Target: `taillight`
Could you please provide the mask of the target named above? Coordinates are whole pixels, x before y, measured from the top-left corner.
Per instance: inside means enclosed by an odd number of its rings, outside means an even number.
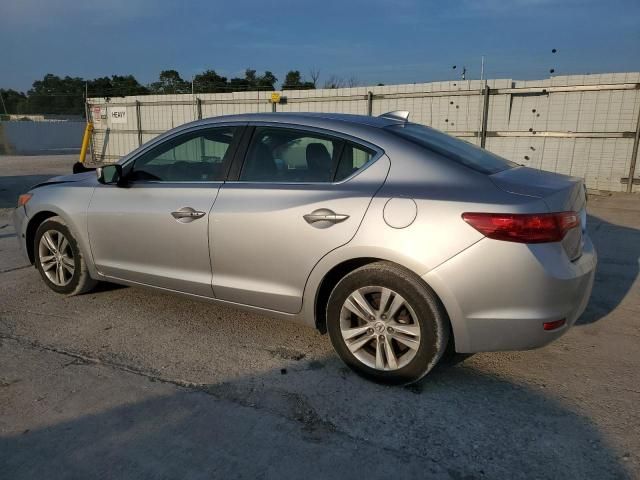
[[[487,237],[499,240],[524,243],[536,243],[557,242],[561,241],[569,230],[580,225],[580,220],[577,212],[561,212],[557,213],[521,214],[491,213],[463,213],[462,218],[473,227]]]
[[[547,331],[550,331],[555,330],[565,325],[566,323],[566,319],[559,319],[561,320],[557,320],[543,323],[543,329]]]

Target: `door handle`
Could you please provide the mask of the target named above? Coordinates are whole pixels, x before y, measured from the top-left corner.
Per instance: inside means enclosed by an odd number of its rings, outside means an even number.
[[[304,220],[311,225],[317,228],[327,228],[333,225],[344,221],[348,219],[349,215],[342,214],[338,214],[328,209],[317,209],[310,213],[303,216]]]
[[[183,207],[178,210],[170,213],[174,219],[181,223],[188,223],[194,220],[204,217],[207,213],[200,211],[198,211],[190,207]]]

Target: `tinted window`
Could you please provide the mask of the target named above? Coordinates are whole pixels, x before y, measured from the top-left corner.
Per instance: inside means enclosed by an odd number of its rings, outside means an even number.
[[[188,181],[215,181],[224,180],[225,170],[224,166],[228,163],[231,151],[230,147],[234,136],[235,128],[231,127],[219,127],[199,131],[181,136],[175,139],[169,140],[152,150],[135,161],[131,175],[133,180],[147,180],[173,182]]]
[[[468,142],[456,138],[431,128],[416,124],[406,123],[407,124],[385,127],[390,131],[410,141],[426,148],[482,173],[493,174],[517,166],[516,164]]]
[[[268,127],[257,127],[240,177],[240,181],[279,182],[331,182],[344,180],[368,163],[374,157],[374,152],[366,148],[341,139],[325,136],[310,132]]]
[[[240,181],[277,182],[332,182],[338,157],[343,141],[337,139],[303,131],[266,127],[257,127],[240,176]]]
[[[350,176],[365,165],[373,158],[374,152],[359,146],[354,145],[350,143],[346,143],[342,153],[335,177],[335,181],[341,181]]]

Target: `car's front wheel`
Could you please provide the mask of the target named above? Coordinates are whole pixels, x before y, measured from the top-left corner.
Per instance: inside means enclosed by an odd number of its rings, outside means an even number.
[[[344,362],[359,374],[380,383],[397,384],[407,384],[417,381],[430,371],[445,351],[449,336],[449,326],[444,308],[432,290],[413,273],[389,262],[376,262],[357,269],[345,276],[336,286],[330,296],[327,309],[327,326],[333,346]]]
[[[73,295],[81,294],[90,290],[98,283],[89,276],[86,264],[75,239],[70,230],[61,217],[51,217],[42,223],[37,229],[34,240],[35,264],[47,286],[58,293]]]

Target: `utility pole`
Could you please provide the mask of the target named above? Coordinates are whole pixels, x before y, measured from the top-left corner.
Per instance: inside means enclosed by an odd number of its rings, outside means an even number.
[[[2,103],[3,108],[4,112],[4,113],[8,115],[8,114],[4,100],[4,95],[2,91],[0,91],[0,100]]]
[[[481,57],[480,87],[480,91],[484,93],[484,88],[486,85],[486,81],[484,81],[484,69],[485,57],[483,54]],[[482,114],[483,116],[483,109],[478,108],[478,123],[479,127],[477,130],[477,134],[478,144],[482,143],[481,142],[481,133],[483,121]],[[483,86],[483,82],[485,83]]]
[[[89,116],[88,97],[88,83],[89,82],[85,81],[84,102],[85,118],[86,122],[90,122],[91,120]]]

